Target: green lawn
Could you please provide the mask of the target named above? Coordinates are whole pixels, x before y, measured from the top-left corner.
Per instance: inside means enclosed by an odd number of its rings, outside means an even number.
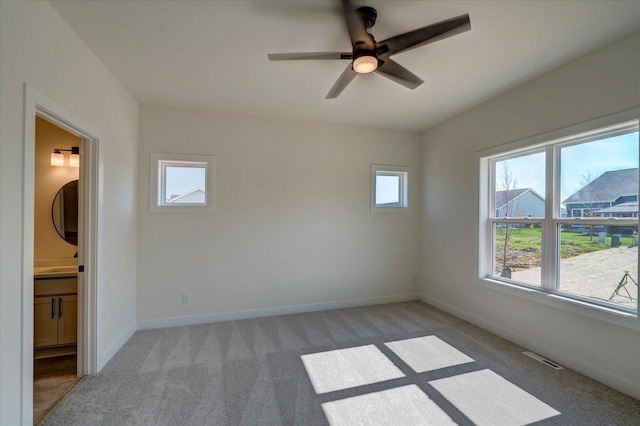
[[[567,258],[591,252],[607,249],[611,247],[611,237],[607,236],[604,243],[599,243],[599,239],[597,234],[592,238],[588,235],[583,235],[579,233],[565,232],[561,232],[561,258]],[[510,236],[509,250],[529,251],[540,252],[541,244],[541,228],[512,228]],[[505,229],[496,230],[497,247],[501,247],[504,241]],[[633,243],[633,237],[629,236],[622,236],[622,246],[631,246]]]

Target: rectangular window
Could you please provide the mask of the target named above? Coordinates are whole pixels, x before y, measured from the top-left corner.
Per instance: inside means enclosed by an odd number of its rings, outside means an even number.
[[[213,211],[213,193],[215,158],[211,156],[151,153],[150,176],[150,211],[155,212],[180,212]]]
[[[166,161],[160,159],[160,165],[161,193],[159,199],[161,205],[175,205],[179,204],[184,205],[207,206],[206,193],[206,175],[208,166],[206,162]]]
[[[480,276],[512,285],[533,288],[587,305],[637,314],[638,298],[638,239],[639,147],[638,118],[611,125],[582,124],[580,132],[558,131],[550,141],[538,138],[533,142],[524,141],[512,144],[513,149],[492,149],[491,154],[481,157],[481,179],[488,188],[481,191],[481,231]]]
[[[397,166],[372,165],[371,174],[371,179],[372,195],[371,206],[372,212],[387,212],[408,211],[409,207],[409,180],[410,168]]]

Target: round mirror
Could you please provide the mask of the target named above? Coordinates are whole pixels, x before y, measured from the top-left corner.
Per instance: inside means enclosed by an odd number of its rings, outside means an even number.
[[[64,185],[57,193],[54,199],[52,207],[52,221],[57,232],[67,243],[78,246],[78,180],[74,180]]]

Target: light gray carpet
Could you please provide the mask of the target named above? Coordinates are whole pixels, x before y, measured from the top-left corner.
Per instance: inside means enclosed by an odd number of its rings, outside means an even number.
[[[524,419],[537,425],[640,425],[640,402],[567,369],[556,371],[522,354],[524,349],[421,302],[408,302],[383,305],[137,332],[98,375],[84,378],[43,421],[49,425],[328,425],[328,416],[334,424],[433,424],[456,423],[464,426],[477,423],[523,424]],[[357,364],[358,351],[365,351],[371,371]],[[432,337],[385,345],[422,336]],[[301,356],[322,353],[328,354],[309,356],[303,364]],[[367,348],[347,351],[330,351],[359,347]],[[307,369],[314,378],[317,394]]]

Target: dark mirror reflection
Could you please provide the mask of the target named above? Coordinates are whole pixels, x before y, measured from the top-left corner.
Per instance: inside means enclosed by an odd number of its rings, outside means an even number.
[[[64,185],[57,193],[54,199],[52,207],[52,218],[54,226],[58,234],[68,243],[77,246],[78,244],[78,180],[74,180]]]

